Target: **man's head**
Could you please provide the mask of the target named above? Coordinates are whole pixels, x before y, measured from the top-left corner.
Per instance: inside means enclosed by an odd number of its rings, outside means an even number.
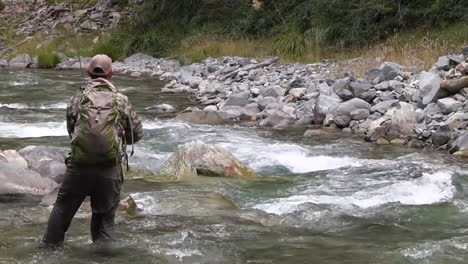
[[[109,79],[111,78],[113,74],[112,69],[112,59],[106,55],[100,54],[98,54],[91,59],[89,66],[87,70],[88,75],[93,79],[101,77],[102,78]]]

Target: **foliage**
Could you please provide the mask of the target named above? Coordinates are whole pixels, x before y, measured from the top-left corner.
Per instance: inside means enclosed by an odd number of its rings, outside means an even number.
[[[365,46],[387,38],[398,32],[419,29],[439,28],[459,23],[468,19],[468,7],[465,0],[300,0],[263,0],[260,9],[257,1],[245,0],[145,0],[134,24],[125,26],[117,30],[112,42],[124,46],[124,53],[128,54],[137,51],[142,51],[159,56],[169,55],[170,51],[183,44],[185,39],[203,35],[213,39],[271,39],[274,43],[273,52],[284,56],[299,57],[310,49],[320,52],[323,48],[332,46],[340,49]],[[195,57],[200,59],[211,52],[199,50]]]
[[[38,64],[39,68],[43,68],[47,69],[49,68],[53,68],[58,64],[61,62],[61,58],[54,52],[52,52],[46,49],[46,50],[39,51],[37,55],[38,57]]]

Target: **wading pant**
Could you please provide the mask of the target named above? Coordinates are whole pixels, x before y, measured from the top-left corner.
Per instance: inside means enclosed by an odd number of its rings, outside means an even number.
[[[65,234],[69,227],[73,218],[86,196],[90,195],[92,212],[91,229],[92,238],[93,242],[103,242],[105,243],[114,241],[114,223],[115,213],[120,201],[120,192],[122,181],[122,171],[120,165],[109,167],[96,166],[86,167],[74,165],[70,162],[67,167],[64,180],[60,188],[56,202],[50,216],[46,233],[43,239],[43,243],[50,246],[61,245],[64,240]]]

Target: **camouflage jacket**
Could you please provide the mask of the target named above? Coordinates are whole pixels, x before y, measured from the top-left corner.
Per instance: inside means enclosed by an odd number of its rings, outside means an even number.
[[[123,127],[125,131],[125,141],[128,145],[132,144],[131,132],[133,129],[133,143],[137,142],[141,139],[143,134],[142,127],[142,123],[140,119],[127,98],[128,97],[117,91],[118,98],[118,102],[119,112],[121,110],[122,116],[126,116],[130,117],[131,127],[128,122],[127,118],[121,118],[121,127]],[[79,108],[81,95],[88,86],[81,88],[70,100],[67,106],[66,116],[68,133],[71,139],[72,138],[77,120],[77,115]],[[92,79],[88,85],[92,85],[98,82],[105,83],[114,87],[108,80],[102,78]]]

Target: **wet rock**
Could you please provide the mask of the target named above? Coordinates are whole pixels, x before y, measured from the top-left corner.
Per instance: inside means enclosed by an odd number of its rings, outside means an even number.
[[[441,146],[447,144],[451,138],[451,134],[450,130],[448,126],[442,126],[436,131],[432,133],[431,137],[431,141],[434,146]]]
[[[260,121],[259,125],[263,127],[284,128],[291,127],[296,122],[296,118],[291,117],[291,116],[283,111],[277,110],[273,110],[272,114],[267,115],[269,116],[263,120]]]
[[[449,151],[449,153],[464,157],[468,157],[468,131],[466,131],[458,137],[451,145]]]
[[[65,161],[65,157],[63,153],[54,149],[50,147],[44,146],[29,146],[22,149],[18,152],[27,162],[30,169],[39,173],[43,177],[49,178],[59,183],[63,181],[63,179],[66,169]]]
[[[421,98],[420,101],[423,105],[426,105],[437,100],[437,99],[439,95],[440,83],[441,85],[442,80],[438,74],[431,73],[427,72],[422,72],[420,76],[419,89]]]
[[[224,120],[221,115],[217,112],[209,111],[195,111],[191,112],[181,113],[175,117],[176,120],[181,121],[197,124],[220,124],[224,122]]]
[[[42,177],[39,173],[26,168],[26,161],[21,159],[21,157],[14,151],[9,151],[1,152],[0,150],[0,194],[20,194],[43,195],[47,194],[57,186],[57,183],[47,178]]]
[[[457,111],[462,105],[462,103],[452,98],[442,98],[444,99],[439,99],[437,102],[437,104],[443,114],[448,114]]]
[[[200,141],[190,142],[179,147],[178,151],[172,154],[161,170],[160,174],[169,176],[177,180],[189,180],[194,177],[199,176],[224,177],[229,177],[247,179],[251,179],[257,177],[257,174],[252,170],[245,166],[230,153],[223,148],[213,145],[206,144]]]
[[[376,144],[379,145],[389,145],[390,143],[388,140],[382,137],[380,137],[376,140]]]
[[[147,107],[146,110],[154,110],[158,113],[171,113],[176,111],[176,109],[172,106],[168,104],[161,104],[150,107]]]
[[[9,61],[8,67],[11,69],[22,69],[29,68],[34,62],[32,58],[27,54],[22,54],[18,55]]]

